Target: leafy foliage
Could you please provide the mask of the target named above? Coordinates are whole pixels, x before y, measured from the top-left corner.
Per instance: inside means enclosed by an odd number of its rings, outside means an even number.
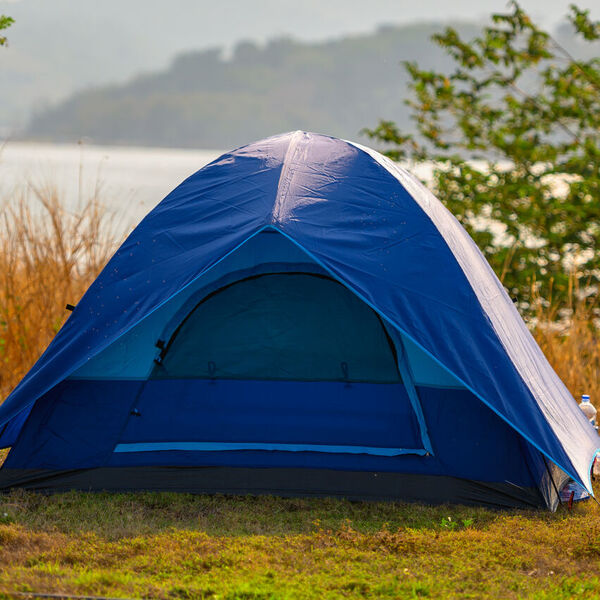
[[[597,286],[600,276],[600,249],[596,243],[600,227],[600,59],[578,60],[549,33],[539,28],[515,1],[509,13],[492,15],[492,24],[470,41],[465,41],[453,27],[432,38],[453,59],[454,69],[447,73],[423,69],[413,62],[404,64],[411,78],[412,96],[408,101],[418,134],[407,133],[391,121],[382,121],[367,134],[386,145],[390,158],[434,162],[433,184],[439,197],[469,231],[511,293],[524,302],[530,301],[532,289],[546,298],[566,299],[573,276],[588,285]],[[600,23],[591,20],[587,11],[571,6],[568,18],[580,46],[600,41]]]
[[[14,19],[10,17],[0,14],[0,31],[8,28],[14,23]],[[8,39],[4,36],[0,35],[0,46],[6,45]]]

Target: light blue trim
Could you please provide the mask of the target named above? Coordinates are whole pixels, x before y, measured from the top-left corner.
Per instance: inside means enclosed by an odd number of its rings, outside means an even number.
[[[397,456],[409,454],[424,456],[428,451],[424,449],[411,449],[395,448],[329,445],[315,444],[290,444],[257,442],[142,442],[140,443],[123,443],[116,446],[113,452],[120,453],[166,451],[199,451],[204,452],[227,451],[271,451],[341,453],[348,454],[365,454],[383,456]]]
[[[437,389],[450,390],[465,390],[465,388],[461,385],[440,384],[436,383],[426,383],[414,380],[415,387],[421,387]]]
[[[401,351],[398,357],[398,365],[402,379],[414,412],[417,418],[419,426],[421,441],[425,449],[432,455],[434,454],[428,433],[427,426],[422,409],[420,399],[417,391],[414,385],[411,371],[407,361],[406,351],[403,343],[401,337],[398,337],[397,344]]]
[[[142,375],[133,377],[123,376],[105,375],[100,374],[96,375],[85,375],[81,376],[71,375],[65,378],[65,380],[72,381],[88,381],[92,382],[97,381],[146,381],[149,377],[146,375],[142,376]]]

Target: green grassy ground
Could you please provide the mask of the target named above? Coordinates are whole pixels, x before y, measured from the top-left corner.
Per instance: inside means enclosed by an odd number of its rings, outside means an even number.
[[[301,499],[209,497],[168,494],[97,494],[69,493],[49,497],[20,492],[0,498],[0,597],[11,597],[11,593],[28,591],[126,597],[238,599],[347,598],[484,598],[600,598],[600,508],[590,501],[570,512],[495,512],[482,509],[451,506],[433,507],[388,503],[360,503],[323,499]]]

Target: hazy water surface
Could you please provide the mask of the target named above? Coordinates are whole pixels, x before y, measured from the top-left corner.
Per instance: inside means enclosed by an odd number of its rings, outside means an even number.
[[[66,208],[76,208],[80,201],[84,202],[96,193],[101,203],[108,207],[120,226],[126,229],[136,224],[174,188],[186,178],[222,154],[225,151],[129,147],[99,146],[83,144],[53,144],[14,142],[8,142],[0,146],[0,204],[24,198],[34,206],[36,202],[32,187],[56,189]],[[410,167],[415,174],[426,179],[430,178],[432,166],[427,163]]]
[[[76,207],[80,198],[84,201],[98,190],[101,202],[115,212],[117,217],[137,222],[184,179],[220,155],[223,151],[165,149],[157,148],[108,147],[80,144],[48,144],[9,142],[0,147],[0,200],[5,202],[24,197],[33,202],[31,187],[55,187],[65,202],[66,206]]]

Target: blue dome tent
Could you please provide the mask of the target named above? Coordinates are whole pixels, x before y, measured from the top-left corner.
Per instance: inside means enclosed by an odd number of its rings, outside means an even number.
[[[0,407],[0,447],[12,448],[0,471],[0,489],[19,487],[48,491],[71,489],[143,490],[333,496],[556,508],[560,486],[570,476],[591,491],[590,469],[600,441],[534,341],[499,281],[460,223],[414,177],[373,150],[335,138],[299,131],[269,138],[227,153],[188,178],[143,219],[98,276],[44,354]]]

